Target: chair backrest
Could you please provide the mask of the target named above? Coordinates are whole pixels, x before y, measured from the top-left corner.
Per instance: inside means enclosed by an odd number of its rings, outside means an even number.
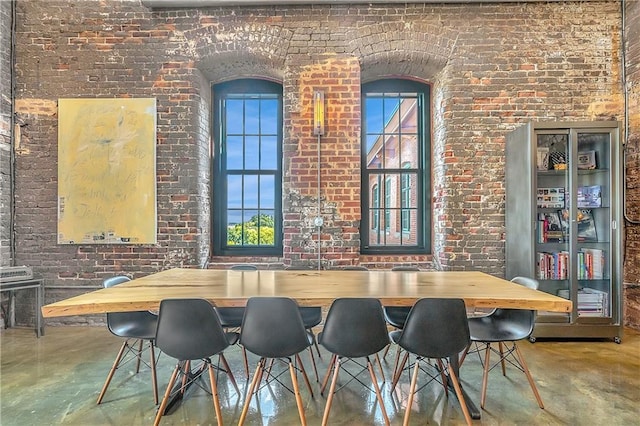
[[[118,276],[109,277],[103,281],[103,287],[105,288],[109,288],[122,283],[127,282],[132,280],[127,276],[122,275],[118,275]]]
[[[511,282],[512,282],[522,285],[531,289],[537,290],[539,286],[539,281],[533,278],[521,276],[517,276],[513,278],[512,277]]]
[[[301,317],[298,304],[292,299],[284,297],[250,297],[247,302],[241,328],[240,343],[249,351],[261,357],[274,358],[287,357],[299,353],[310,345],[309,338]]]
[[[155,334],[155,323],[157,316],[147,311],[133,311],[129,312],[113,312],[107,313],[107,324],[108,328],[114,335],[122,337],[153,338]],[[103,282],[103,288],[110,288],[119,284],[131,281],[129,277],[122,275],[107,278]]]
[[[235,264],[237,265],[233,265],[229,268],[232,270],[241,271],[256,271],[258,270],[257,266],[256,266],[252,264]]]
[[[409,352],[428,358],[442,358],[456,356],[470,344],[470,335],[465,304],[462,299],[437,298],[423,298],[416,302],[409,313],[405,326],[397,343]]]
[[[494,311],[491,316],[493,321],[501,322],[503,326],[509,328],[511,338],[518,340],[528,338],[533,331],[535,325],[536,311],[532,310],[500,308]],[[522,276],[516,276],[510,281],[532,289],[537,290],[539,286],[539,282],[535,279]]]
[[[352,266],[345,266],[339,269],[349,271],[366,271],[370,270],[366,267],[364,266],[354,265],[350,265]]]
[[[396,267],[392,267],[391,271],[400,271],[415,272],[420,271],[420,268],[416,266],[394,266]]]
[[[378,299],[370,298],[338,298],[332,304],[327,315],[322,333],[320,337],[320,343],[331,353],[350,358],[364,357],[376,353],[389,344],[389,338],[384,317],[382,305]]]
[[[192,360],[206,358],[221,352],[230,345],[212,304],[208,300],[195,298],[197,299],[168,299],[162,300],[160,305],[156,338],[156,346],[168,355],[179,360]]]

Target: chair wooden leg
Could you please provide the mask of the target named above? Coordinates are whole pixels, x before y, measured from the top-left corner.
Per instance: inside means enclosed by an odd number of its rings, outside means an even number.
[[[405,352],[401,363],[395,368],[394,372],[394,376],[392,381],[391,390],[392,391],[394,390],[401,377],[402,373],[403,370],[407,362],[409,356],[409,352]]]
[[[382,379],[382,383],[386,383],[386,379],[379,355],[376,353],[375,355],[380,372]]]
[[[458,363],[459,367],[461,367],[464,361],[465,360],[469,350],[470,350],[471,344],[471,342],[462,352],[460,355]]]
[[[445,371],[444,365],[441,359],[437,359],[437,364],[440,371],[441,378],[445,393],[445,394],[448,398],[448,392],[447,379]]]
[[[386,357],[388,353],[391,346],[391,344],[387,344],[387,346],[385,348],[383,355],[383,359],[387,360],[386,359]]]
[[[313,345],[314,345],[319,359],[321,359],[321,355],[317,341],[316,335],[313,333],[312,329],[307,329],[309,333],[313,336]]]
[[[420,370],[419,365],[419,357],[415,362],[414,366],[414,370],[411,381],[407,404],[403,421],[403,426],[408,426],[414,397],[414,395],[417,383],[418,374]]]
[[[303,403],[298,384],[296,370],[292,362],[289,362],[289,368],[294,392],[297,405],[302,426],[306,426],[306,420],[305,416]],[[295,356],[299,359],[298,355]],[[308,381],[308,377],[306,380]]]
[[[256,390],[256,386],[258,381],[262,374],[262,370],[265,366],[266,358],[261,358],[259,362],[250,385],[248,392],[246,396],[245,401],[241,415],[238,422],[238,426],[242,426],[246,418],[251,400]]]
[[[485,355],[484,368],[483,375],[481,395],[481,408],[484,408],[486,397],[486,393],[488,381],[488,377],[489,369],[491,347],[489,343],[486,344]]]
[[[242,345],[243,358],[245,369],[245,376],[247,380],[249,377],[249,372],[248,359],[246,349]]]
[[[323,395],[327,384],[331,375],[332,369],[335,368],[335,364],[337,359],[337,355],[333,354],[330,361],[326,372],[322,383],[321,390],[320,394]]]
[[[143,343],[144,343],[142,339],[139,339],[137,343],[138,343],[136,366],[136,373],[139,373],[140,366],[141,362],[143,347]]]
[[[234,376],[232,372],[224,354],[220,353],[219,357],[226,371],[230,381],[232,381],[231,382],[239,396],[240,393],[239,388],[237,384]]]
[[[401,353],[401,348],[398,346],[396,349],[396,353],[394,361],[394,366],[393,371],[396,371],[397,367],[398,367]]]
[[[184,362],[184,369],[185,373],[182,378],[182,382],[180,391],[183,395],[186,390],[187,385],[189,376],[191,371],[191,362],[192,361],[188,360]]]
[[[455,373],[451,367],[449,370],[449,375],[453,384],[456,394],[464,415],[467,425],[470,426],[472,425],[472,420],[469,412],[467,406],[459,381]]]
[[[313,348],[311,347],[309,347],[309,351],[310,359],[314,369],[316,380],[316,382],[319,382],[319,376],[316,364],[315,359],[313,352]]]
[[[304,380],[312,397],[313,397],[313,391],[305,369],[299,354],[296,354],[295,357],[297,363],[302,374]]]
[[[110,383],[114,374],[117,369],[122,358],[125,350],[126,350],[128,345],[128,341],[124,341],[118,353],[110,371],[109,372],[105,382],[97,400],[97,404],[101,403],[103,398]]]
[[[381,393],[380,388],[377,382],[377,378],[374,371],[373,366],[368,357],[367,358],[367,365],[372,381],[378,401],[380,405],[381,410],[386,426],[390,425],[389,419],[386,411],[383,399]]]
[[[215,381],[214,369],[210,361],[211,360],[207,360],[209,376],[211,387],[212,397],[213,401],[214,409],[216,413],[217,422],[218,426],[223,426],[221,407],[220,406],[219,397],[218,393],[216,379]]]
[[[152,378],[152,383],[154,400],[154,404],[157,405],[158,401],[159,394],[158,396],[157,377],[156,365],[155,350],[155,346],[152,340],[149,344],[150,345],[149,349],[150,353],[150,363]]]
[[[328,374],[331,370],[331,366],[333,366],[333,377],[329,391],[329,394],[328,394],[322,421],[322,426],[327,426],[328,422],[329,415],[337,381],[338,376],[340,368],[340,360],[335,354],[332,358],[332,362],[328,371]],[[324,392],[324,386],[323,389]]]
[[[180,363],[178,363],[175,368],[171,376],[168,384],[163,398],[159,408],[158,409],[154,422],[154,426],[158,426],[168,403],[169,398],[171,394],[172,389],[176,381],[178,373],[180,369]]]
[[[501,364],[502,372],[503,376],[506,376],[506,367],[504,353],[504,349],[503,344],[502,342],[498,342],[499,352]]]
[[[542,409],[544,409],[544,406],[532,376],[528,368],[523,356],[518,347],[514,341],[514,348],[517,355],[520,363],[526,375],[539,406]]]

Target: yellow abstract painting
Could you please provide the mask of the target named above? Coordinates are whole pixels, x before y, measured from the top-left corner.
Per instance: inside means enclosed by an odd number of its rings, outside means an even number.
[[[115,99],[58,99],[58,244],[147,244],[156,242],[156,98]]]

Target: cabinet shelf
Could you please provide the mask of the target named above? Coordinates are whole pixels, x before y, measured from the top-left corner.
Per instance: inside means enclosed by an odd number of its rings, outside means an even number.
[[[622,172],[619,122],[549,122],[529,123],[510,132],[506,139],[506,274],[508,279],[521,275],[535,277],[540,281],[539,290],[569,298],[573,303],[572,313],[564,314],[539,312],[532,337],[610,337],[619,342],[622,332],[621,291],[621,241],[622,213],[621,192]],[[558,164],[563,164],[562,168],[556,169]]]

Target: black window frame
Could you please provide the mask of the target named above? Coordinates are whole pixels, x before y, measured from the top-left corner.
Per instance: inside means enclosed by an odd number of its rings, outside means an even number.
[[[282,256],[283,252],[282,175],[283,131],[283,89],[281,84],[273,81],[258,79],[238,79],[212,85],[213,108],[212,115],[213,126],[212,151],[212,202],[211,206],[212,226],[212,250],[214,255],[233,256]],[[278,101],[277,116],[277,151],[276,155],[277,169],[274,173],[274,245],[245,245],[239,246],[227,244],[227,213],[228,199],[226,185],[229,174],[226,167],[225,136],[224,126],[226,115],[225,102],[229,96],[236,95],[275,95]],[[257,174],[256,169],[246,174]]]
[[[432,205],[431,198],[431,88],[428,84],[412,80],[391,78],[372,81],[361,85],[362,120],[361,125],[361,219],[361,254],[391,255],[404,254],[431,254],[432,249],[431,244]],[[367,108],[365,99],[368,93],[418,93],[418,110],[417,131],[418,135],[417,182],[417,214],[416,245],[369,245],[371,228],[372,212],[369,208],[370,202],[369,175],[373,173],[379,173],[380,169],[367,169]],[[388,169],[401,178],[403,169],[402,165],[397,169]],[[399,211],[404,210],[399,204]],[[381,212],[378,217],[383,217]]]

